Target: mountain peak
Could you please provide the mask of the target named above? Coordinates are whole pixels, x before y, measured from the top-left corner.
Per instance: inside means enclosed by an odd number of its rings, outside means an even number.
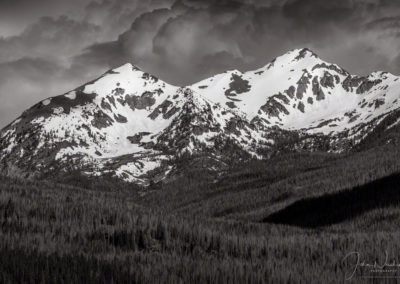
[[[81,87],[80,90],[87,94],[95,93],[101,96],[106,96],[114,92],[121,92],[133,94],[140,92],[143,92],[149,89],[157,89],[163,87],[174,87],[158,79],[156,76],[143,71],[138,67],[130,63],[127,63],[118,67],[108,71],[98,78]]]
[[[308,48],[299,48],[297,49],[293,49],[287,53],[296,54],[303,57],[307,56],[316,57],[317,59],[318,55],[317,54]]]
[[[323,61],[318,57],[318,55],[309,49],[307,48],[302,48],[300,49],[294,49],[289,51],[276,59],[277,61],[279,60],[287,62],[293,63],[305,60],[319,61]]]
[[[295,49],[292,49],[277,58],[289,58],[294,61],[298,61],[302,59],[311,58],[319,59],[319,56],[314,52],[308,48],[299,48]]]
[[[133,65],[133,64],[128,62],[122,65],[111,70],[111,71],[120,73],[136,71],[141,71],[141,69],[137,66]]]

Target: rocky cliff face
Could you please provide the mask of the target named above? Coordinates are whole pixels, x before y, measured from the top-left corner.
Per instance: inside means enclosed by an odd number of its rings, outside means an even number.
[[[272,153],[279,151],[297,150],[342,152],[351,150],[377,131],[383,132],[399,123],[399,78],[386,72],[377,72],[365,77],[351,75],[337,65],[324,62],[308,49],[290,51],[260,69],[244,73],[235,70],[211,77],[192,86],[178,87],[170,85],[130,64],[124,65],[106,73],[99,78],[66,94],[46,99],[33,106],[0,132],[0,169],[3,174],[33,177],[45,177],[79,171],[82,175],[95,176],[109,175],[134,183],[147,184],[151,181],[159,181],[180,170],[176,162],[179,157],[207,157],[211,170],[219,171],[231,161],[252,158],[266,158]]]

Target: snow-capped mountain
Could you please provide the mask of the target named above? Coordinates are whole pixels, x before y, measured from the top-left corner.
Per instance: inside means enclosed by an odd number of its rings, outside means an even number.
[[[398,89],[400,82],[396,76],[383,72],[376,72],[367,77],[354,76],[336,65],[325,62],[308,49],[292,50],[258,70],[242,73],[236,70],[217,75],[187,87],[172,86],[130,64],[109,71],[99,78],[63,95],[46,99],[33,106],[0,132],[0,170],[7,175],[21,175],[35,177],[70,173],[76,171],[89,176],[109,175],[126,181],[145,184],[151,181],[158,181],[179,170],[175,160],[183,155],[189,157],[202,156],[215,162],[205,164],[213,170],[218,171],[228,164],[228,159],[266,158],[271,153],[288,149],[296,149],[334,151],[348,151],[365,139],[380,125],[390,128],[398,123],[398,110],[400,106]]]
[[[310,134],[320,133],[333,136],[346,132],[347,139],[353,139],[355,144],[368,132],[367,128],[372,124],[376,125],[388,114],[400,108],[399,92],[400,83],[399,78],[386,72],[375,72],[367,77],[353,76],[339,66],[322,61],[318,56],[308,49],[292,51],[276,59],[264,67],[254,71],[243,73],[236,70],[228,72],[209,78],[194,85],[193,89],[201,95],[228,107],[244,112],[250,121],[260,120],[271,126],[278,126],[283,129],[289,130],[304,131]]]
[[[26,111],[17,119],[3,130],[0,135],[2,170],[10,175],[27,173],[32,176],[40,176],[46,173],[77,170],[88,175],[97,175],[110,174],[128,181],[147,182],[146,175],[162,167],[162,176],[173,169],[170,160],[184,153],[194,154],[211,148],[216,154],[228,144],[232,143],[250,155],[256,156],[256,143],[268,145],[269,141],[243,117],[212,102],[195,93],[191,89],[172,86],[147,73],[143,72],[129,63],[106,73],[98,79],[63,95],[43,100]]]

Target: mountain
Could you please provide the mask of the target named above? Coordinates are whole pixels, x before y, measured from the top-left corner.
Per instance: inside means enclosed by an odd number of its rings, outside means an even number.
[[[78,171],[89,176],[110,175],[122,178],[127,181],[142,183],[147,180],[144,176],[149,175],[153,179],[163,178],[165,174],[174,169],[171,159],[183,154],[194,154],[211,148],[214,156],[230,145],[237,146],[239,153],[256,156],[254,144],[268,143],[268,139],[263,138],[259,131],[242,116],[217,105],[193,92],[190,88],[179,88],[168,84],[128,63],[108,72],[99,78],[66,94],[43,100],[26,111],[12,123],[3,129],[0,135],[1,155],[1,170],[8,175],[27,175],[31,177],[41,177],[55,173]]]
[[[386,72],[376,72],[366,77],[352,75],[338,66],[323,61],[309,49],[297,49],[289,52],[257,70],[244,73],[236,70],[217,75],[190,86],[182,87],[173,86],[130,64],[108,71],[99,78],[65,94],[43,100],[29,109],[0,132],[0,170],[4,175],[37,178],[64,176],[76,173],[90,177],[111,177],[138,184],[147,184],[169,179],[181,174],[184,167],[207,169],[215,178],[233,163],[253,158],[262,159],[283,151],[294,150],[340,152],[351,151],[363,145],[373,137],[394,127],[400,122],[399,78]]]
[[[202,81],[192,86],[194,90],[203,96],[230,108],[244,112],[250,122],[261,121],[268,126],[277,126],[282,129],[310,134],[323,134],[330,138],[328,150],[341,151],[346,150],[357,144],[388,116],[392,119],[397,114],[400,104],[398,91],[400,84],[399,78],[386,72],[376,72],[366,77],[352,75],[337,65],[324,62],[314,53],[307,49],[292,51],[274,60],[264,67],[254,71],[243,73],[236,70],[227,72]],[[344,141],[351,145],[346,146]]]

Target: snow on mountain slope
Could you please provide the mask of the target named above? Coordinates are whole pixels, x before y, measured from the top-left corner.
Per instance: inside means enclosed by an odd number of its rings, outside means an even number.
[[[229,110],[216,105],[189,89],[172,86],[147,73],[143,72],[129,63],[108,72],[99,78],[66,94],[43,100],[26,111],[16,120],[2,131],[0,138],[0,156],[3,169],[13,172],[35,167],[30,173],[34,176],[39,175],[44,171],[49,172],[63,170],[79,170],[85,174],[93,176],[109,174],[134,182],[145,182],[143,176],[161,167],[167,172],[173,168],[167,163],[177,155],[187,152],[193,154],[211,148],[219,148],[230,143],[236,143],[241,150],[252,155],[257,155],[255,145],[262,144],[267,145],[270,141],[258,132],[250,123]]]
[[[168,128],[157,137],[159,145],[163,145],[167,148],[179,149],[180,152],[186,152],[193,153],[208,149],[218,150],[222,148],[227,141],[232,141],[244,149],[251,155],[257,156],[257,146],[263,145],[265,147],[273,145],[274,141],[268,138],[267,133],[263,133],[252,124],[244,117],[221,106],[210,101],[195,93],[190,88],[183,88],[174,95],[175,100],[179,102],[177,106],[181,111],[174,119]]]
[[[7,175],[38,177],[61,175],[76,172],[89,176],[112,176],[131,182],[145,184],[162,180],[172,173],[179,172],[179,157],[189,155],[211,169],[218,172],[232,161],[239,161],[253,157],[262,158],[281,151],[294,150],[343,152],[372,139],[371,135],[395,127],[400,121],[399,78],[389,73],[376,72],[366,77],[353,76],[338,66],[323,61],[308,49],[292,50],[258,70],[242,73],[236,70],[217,75],[188,87],[177,87],[168,84],[130,64],[108,71],[99,78],[63,95],[46,99],[33,106],[0,132],[0,172]]]
[[[27,158],[34,158],[38,168],[48,168],[47,161],[53,159],[59,163],[63,162],[68,163],[72,157],[79,155],[81,164],[94,164],[97,157],[104,159],[135,153],[146,153],[150,151],[145,145],[140,146],[131,142],[135,136],[145,132],[149,135],[158,133],[167,127],[172,120],[172,117],[159,117],[155,119],[149,115],[169,96],[177,91],[178,87],[172,86],[147,73],[141,71],[130,63],[108,72],[98,79],[64,95],[46,99],[26,111],[15,121],[3,130],[1,137],[1,145],[8,145],[1,148],[2,161],[23,161]],[[97,160],[98,168],[103,164]]]
[[[129,141],[128,137],[142,131],[156,133],[168,126],[170,119],[159,118],[158,120],[153,120],[149,116],[155,107],[163,101],[169,95],[175,92],[178,88],[167,84],[150,75],[139,70],[129,63],[119,68],[110,71],[97,80],[64,95],[47,99],[39,103],[23,113],[19,120],[28,121],[33,124],[42,126],[42,135],[48,134],[52,136],[53,141],[71,141],[76,137],[85,141],[95,143],[97,148],[92,148],[85,145],[76,145],[81,151],[93,155],[98,149],[104,157],[120,155],[134,151],[139,151]]]
[[[399,108],[398,91],[400,84],[397,77],[391,74],[383,72],[376,72],[366,77],[353,76],[338,66],[323,61],[308,49],[292,50],[258,70],[242,73],[236,70],[221,74],[195,84],[191,87],[203,96],[213,101],[245,113],[250,120],[255,118],[263,120],[269,125],[277,125],[283,129],[290,130],[305,130],[310,133],[336,134],[372,121]]]
[[[203,96],[211,100],[222,104],[234,109],[237,108],[247,114],[250,119],[254,118],[257,114],[259,109],[265,104],[267,98],[283,90],[287,89],[302,76],[303,70],[323,62],[309,51],[305,51],[303,59],[298,57],[300,51],[294,50],[276,59],[264,67],[257,70],[244,73],[236,70],[223,73],[202,81],[193,85],[192,88]]]

